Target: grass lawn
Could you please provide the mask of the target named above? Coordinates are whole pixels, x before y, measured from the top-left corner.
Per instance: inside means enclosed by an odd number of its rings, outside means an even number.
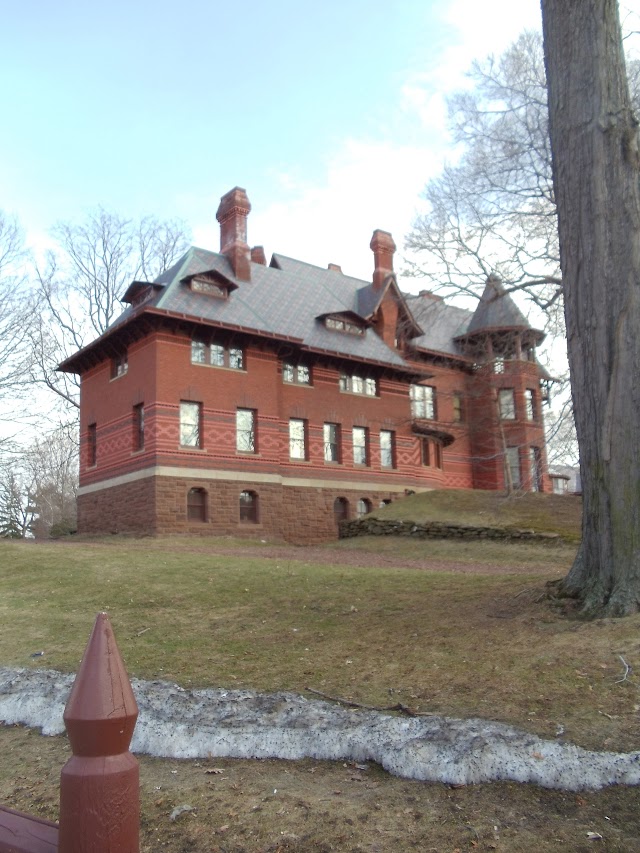
[[[565,739],[593,749],[630,750],[639,747],[637,676],[621,681],[624,660],[640,672],[640,617],[584,623],[561,616],[541,596],[546,581],[564,574],[574,554],[571,546],[430,542],[366,538],[310,549],[228,540],[114,538],[41,544],[0,541],[0,662],[75,671],[97,610],[108,610],[130,675],[163,678],[188,686],[217,686],[305,692],[306,687],[380,707],[400,702],[415,709],[463,717],[478,716],[509,722],[551,739],[562,726]],[[225,761],[179,762],[142,758],[143,849],[176,851],[357,850],[507,850],[594,849],[586,834],[593,830],[605,835],[605,850],[636,850],[640,845],[638,790],[620,788],[578,795],[509,784],[483,785],[462,789],[395,779],[373,766],[366,773],[342,764]],[[6,805],[55,817],[59,768],[68,754],[66,741],[12,727],[1,729],[0,799]],[[168,814],[182,802],[197,809],[170,824]],[[205,774],[213,766],[224,773]]]

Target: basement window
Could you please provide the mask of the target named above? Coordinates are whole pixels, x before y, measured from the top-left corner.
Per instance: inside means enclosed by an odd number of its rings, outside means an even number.
[[[258,524],[258,494],[252,491],[243,491],[240,493],[239,506],[239,515],[241,523],[247,523]]]
[[[187,495],[187,520],[193,521],[206,522],[206,491],[201,488],[191,488]]]

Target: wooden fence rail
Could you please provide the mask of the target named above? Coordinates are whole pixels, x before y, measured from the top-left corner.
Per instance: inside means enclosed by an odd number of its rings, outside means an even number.
[[[73,754],[61,771],[59,825],[0,806],[0,853],[139,853],[139,766],[129,749],[138,713],[137,705],[107,614],[101,612],[97,617],[64,712],[64,720]]]

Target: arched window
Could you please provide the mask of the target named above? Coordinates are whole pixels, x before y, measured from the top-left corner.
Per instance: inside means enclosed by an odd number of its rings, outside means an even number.
[[[333,507],[336,524],[339,524],[340,522],[349,518],[349,503],[345,498],[339,497],[335,499]]]
[[[357,503],[357,514],[358,518],[362,518],[365,515],[371,512],[372,507],[371,502],[367,499],[359,499]]]
[[[195,521],[206,522],[206,491],[201,488],[191,488],[187,495],[187,519],[190,521]]]
[[[258,523],[258,495],[252,491],[241,491],[239,500],[240,512],[240,523]]]

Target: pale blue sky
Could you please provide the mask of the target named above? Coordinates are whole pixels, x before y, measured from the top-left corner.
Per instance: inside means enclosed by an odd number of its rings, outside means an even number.
[[[0,0],[0,75],[3,97],[0,125],[0,207],[19,216],[35,248],[46,243],[46,233],[56,220],[78,218],[98,203],[123,213],[183,217],[194,230],[194,242],[218,249],[215,212],[220,195],[237,184],[246,187],[253,206],[249,227],[250,242],[321,264],[341,262],[346,271],[365,275],[370,264],[368,242],[374,227],[392,230],[399,246],[419,203],[420,190],[447,153],[443,95],[460,81],[471,60],[502,49],[525,27],[539,22],[538,0],[452,0],[448,2],[357,0],[244,2],[113,0],[109,4],[80,0]]]

